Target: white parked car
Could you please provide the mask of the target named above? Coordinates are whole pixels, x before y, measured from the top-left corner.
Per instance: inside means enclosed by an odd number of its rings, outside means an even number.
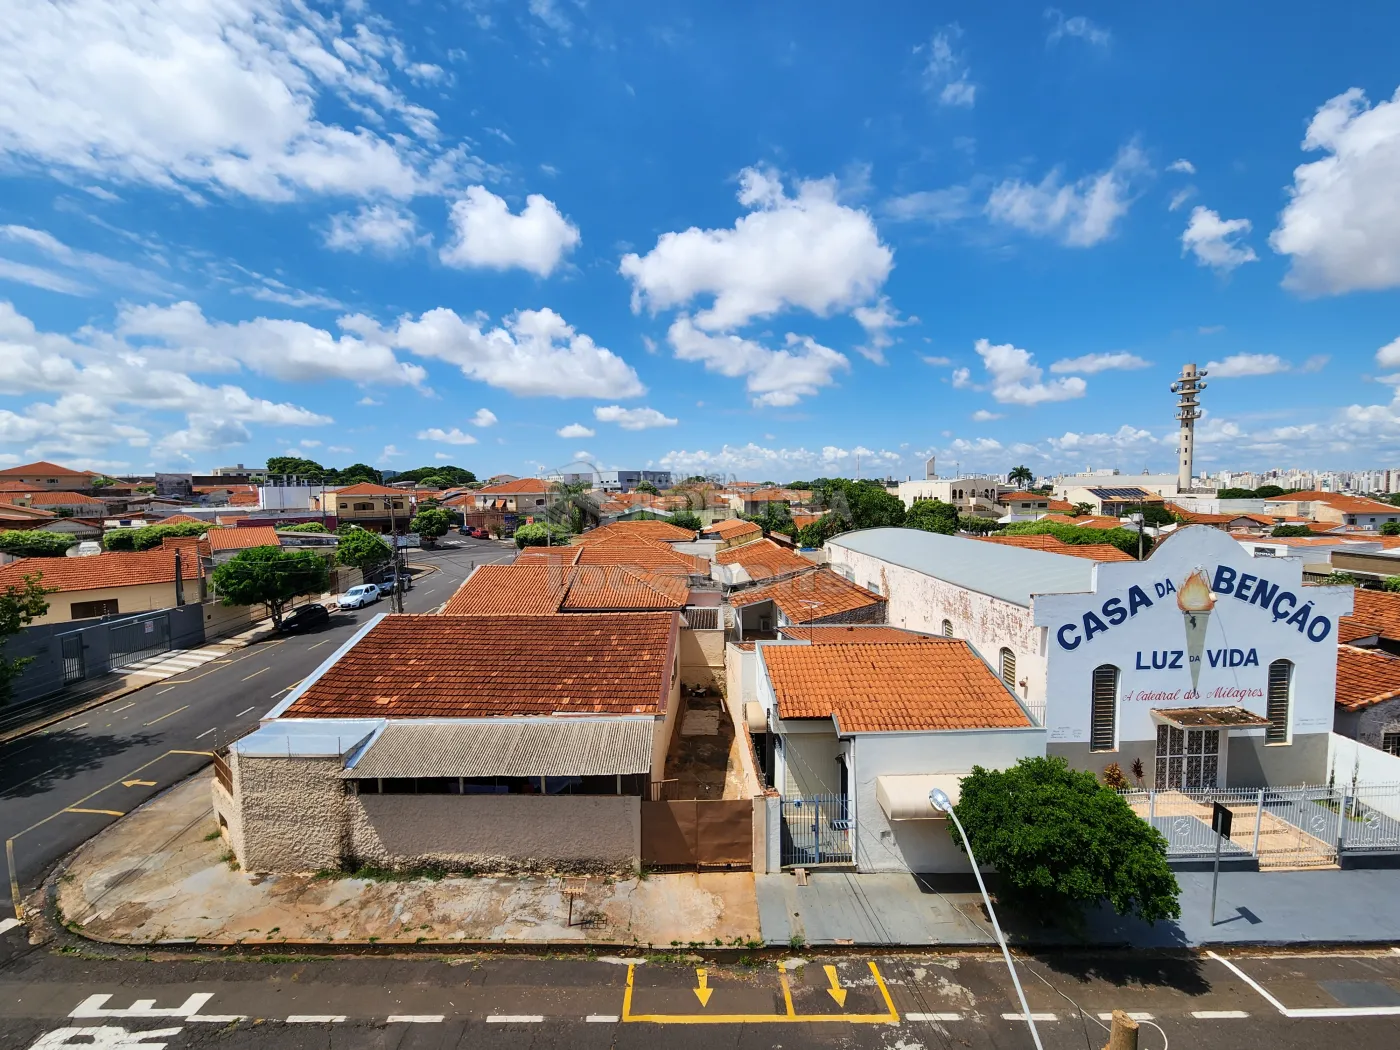
[[[380,595],[378,586],[374,584],[362,584],[349,589],[337,599],[338,606],[343,609],[349,609],[358,608],[379,601]]]

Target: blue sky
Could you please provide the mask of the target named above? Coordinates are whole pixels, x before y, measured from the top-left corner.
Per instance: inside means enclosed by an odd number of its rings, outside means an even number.
[[[1171,469],[1176,453],[1169,382],[1183,362],[1213,363],[1196,461],[1205,468],[1400,465],[1400,68],[1394,53],[1400,9],[1375,2],[1324,14],[1314,5],[1281,3],[1264,19],[1211,4],[1127,5],[741,3],[635,5],[603,0],[473,0],[389,5],[203,0],[157,5],[124,0],[29,1],[0,32],[0,463],[44,458],[109,470],[196,469],[294,451],[333,465],[360,460],[396,469],[449,461],[485,474],[559,468],[574,460],[779,479],[854,472],[920,476],[925,455],[972,470]]]

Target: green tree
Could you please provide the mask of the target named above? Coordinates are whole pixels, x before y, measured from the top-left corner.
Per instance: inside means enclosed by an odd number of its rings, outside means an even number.
[[[545,516],[546,521],[571,533],[580,533],[599,524],[601,520],[601,509],[589,483],[584,481],[569,483],[557,482],[552,484]]]
[[[670,523],[680,528],[695,532],[699,532],[703,527],[703,523],[699,517],[690,511],[678,511],[673,513],[669,519]]]
[[[1139,535],[1137,531],[1123,528],[1103,529],[1077,526],[1068,523],[1040,520],[1008,524],[1001,532],[1005,535],[1030,535],[1049,534],[1065,543],[1079,545],[1110,544],[1137,558]],[[1141,539],[1144,558],[1150,552],[1154,544],[1154,538],[1144,534]]]
[[[1119,915],[1135,915],[1150,923],[1180,917],[1179,887],[1166,859],[1167,843],[1161,833],[1137,816],[1120,794],[1098,783],[1093,773],[1071,770],[1063,758],[1023,758],[1011,769],[990,770],[977,766],[962,781],[957,811],[979,863],[994,865],[999,875],[998,898],[1026,915],[1078,917],[1084,908],[1107,902]],[[950,832],[962,846],[950,821]]]
[[[1161,504],[1157,503],[1147,503],[1138,506],[1128,513],[1139,513],[1143,515],[1145,526],[1159,527],[1175,523],[1176,517]]]
[[[324,524],[317,522],[307,522],[294,525],[279,527],[278,531],[285,532],[329,534],[329,531]]]
[[[297,596],[323,593],[329,587],[329,566],[325,557],[312,550],[287,550],[274,546],[261,546],[241,551],[229,561],[214,568],[212,576],[215,589],[224,605],[265,605],[276,627],[280,627],[285,605]]]
[[[0,552],[21,558],[28,557],[62,557],[68,549],[79,541],[71,536],[36,530],[0,530]]]
[[[1258,499],[1266,499],[1278,497],[1284,495],[1289,491],[1296,491],[1294,490],[1287,490],[1281,487],[1274,485],[1265,485],[1257,488],[1252,492],[1252,497]]]
[[[199,536],[216,527],[204,522],[181,522],[170,524],[158,524],[131,529],[120,529],[107,532],[102,539],[104,551],[141,551],[161,546],[165,536],[178,537]]]
[[[1274,526],[1271,532],[1271,537],[1306,537],[1314,535],[1311,529],[1304,525],[1296,525],[1283,524]]]
[[[846,494],[851,513],[853,528],[860,529],[903,526],[906,518],[906,510],[901,499],[884,488],[882,484],[865,481],[857,481],[848,489]]]
[[[815,521],[804,526],[799,530],[796,539],[801,547],[821,548],[829,539],[849,529],[849,524],[841,516],[833,512],[827,512]]]
[[[1382,581],[1382,590],[1389,592],[1400,592],[1400,576],[1387,576]]]
[[[984,535],[1001,530],[1004,526],[998,521],[973,515],[960,515],[957,520],[958,531],[978,535]]]
[[[567,545],[571,533],[561,526],[546,522],[536,522],[518,527],[515,531],[514,537],[518,550],[530,546],[558,546]]]
[[[447,533],[451,527],[451,521],[447,512],[439,507],[433,506],[420,510],[410,521],[410,530],[416,533],[431,546],[439,538]]]
[[[1400,535],[1400,522],[1386,522],[1381,525],[1380,534],[1386,536]]]
[[[760,525],[765,536],[774,532],[791,537],[795,531],[791,515],[787,503],[779,501],[765,503],[761,513],[749,516],[747,520],[752,521]]]
[[[1358,580],[1353,574],[1343,571],[1334,571],[1319,581],[1321,585],[1328,586],[1357,586]]]
[[[1008,482],[1019,487],[1025,487],[1031,485],[1034,481],[1034,474],[1026,465],[1018,465],[1011,470],[1008,474]]]
[[[3,654],[4,641],[46,613],[49,607],[44,595],[49,592],[42,586],[42,574],[23,575],[20,584],[8,584],[0,594],[0,703],[7,701],[11,694],[11,683],[35,657],[6,658]]]
[[[1235,487],[1218,489],[1215,494],[1216,498],[1221,499],[1249,499],[1254,498],[1254,490]]]
[[[347,485],[362,483],[382,484],[383,480],[382,473],[369,465],[362,463],[357,463],[333,473],[330,477],[325,478],[328,483]]]
[[[268,459],[266,463],[266,468],[269,475],[295,475],[308,480],[319,480],[327,474],[327,470],[321,464],[309,459],[293,456],[275,456]]]
[[[336,558],[340,564],[366,572],[371,571],[381,566],[393,556],[393,550],[380,536],[362,528],[352,527],[343,527],[337,531],[338,538]]]
[[[1070,513],[1072,517],[1091,516],[1095,512],[1092,504],[1085,502],[1077,502],[1072,505]]]
[[[652,482],[643,480],[635,486],[635,491],[652,495],[659,495],[659,490]]]
[[[906,527],[953,536],[958,531],[959,515],[955,506],[936,499],[923,499],[915,501],[907,513],[904,523]]]

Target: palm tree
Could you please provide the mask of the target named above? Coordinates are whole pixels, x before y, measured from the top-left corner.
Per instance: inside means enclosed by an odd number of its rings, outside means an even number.
[[[591,486],[586,482],[569,483],[555,482],[552,486],[550,502],[547,508],[545,517],[551,523],[561,525],[575,533],[579,533],[589,526],[597,525],[600,520],[600,509],[591,492]]]
[[[1027,487],[1034,482],[1034,474],[1026,465],[1018,465],[1011,470],[1008,475],[1008,480],[1011,484],[1023,487]]]
[[[1091,516],[1094,512],[1093,505],[1087,502],[1078,502],[1072,505],[1071,512],[1071,516],[1076,518],[1082,516]]]

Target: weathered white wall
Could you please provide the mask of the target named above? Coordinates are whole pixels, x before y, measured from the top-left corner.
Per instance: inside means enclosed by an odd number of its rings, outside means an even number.
[[[1046,670],[1043,647],[1044,632],[1035,626],[1030,608],[1007,602],[877,558],[836,545],[830,545],[831,568],[863,585],[868,580],[879,581],[888,600],[888,624],[931,634],[941,634],[943,619],[951,620],[954,636],[968,641],[997,674],[1001,647],[1010,648],[1016,655],[1017,683],[1015,693],[1037,718],[1043,712],[1046,699]]]
[[[695,630],[687,628],[680,631],[679,644],[681,682],[687,686],[701,686],[718,691],[722,689],[725,666],[725,630]]]
[[[555,869],[611,872],[636,869],[640,861],[640,798],[626,796],[448,795],[362,795],[346,797],[349,835],[348,854],[355,862],[391,867],[412,867],[426,864],[491,871],[522,871]]]
[[[852,738],[851,815],[855,834],[854,860],[859,872],[909,871],[935,873],[967,873],[969,860],[951,840],[946,819],[888,821],[876,797],[877,776],[943,773],[969,773],[974,764],[993,769],[1007,768],[1022,758],[1044,755],[1045,730],[1037,728],[1020,730],[967,730],[920,733],[858,734]]]
[[[781,749],[775,757],[775,787],[785,796],[791,798],[841,793],[841,769],[836,757],[846,750],[836,734],[834,723],[829,720],[802,720],[776,723],[781,739]]]
[[[1061,745],[1088,753],[1091,677],[1097,666],[1110,663],[1120,669],[1117,729],[1119,752],[1140,754],[1156,736],[1152,709],[1236,705],[1265,716],[1268,664],[1284,658],[1294,662],[1289,744],[1263,744],[1264,730],[1233,730],[1230,734],[1230,785],[1253,786],[1251,778],[1262,774],[1271,783],[1320,782],[1325,751],[1321,743],[1333,724],[1338,620],[1352,610],[1352,587],[1303,587],[1301,562],[1291,558],[1252,557],[1229,535],[1208,527],[1193,525],[1170,534],[1145,562],[1106,563],[1098,567],[1095,593],[1036,596],[1033,622],[1046,630],[1050,691],[1046,722],[1051,752]],[[1203,650],[1195,661],[1177,596],[1187,577],[1199,569],[1219,592],[1205,623]],[[1267,608],[1238,597],[1238,585],[1246,581],[1252,598],[1261,579],[1275,604]],[[1309,617],[1304,628],[1288,622],[1292,613],[1306,608]],[[1103,751],[1092,756],[1100,765],[1114,757]],[[1198,669],[1198,681],[1192,682],[1192,665]]]
[[[338,867],[344,854],[345,832],[345,801],[341,759],[273,758],[240,756],[236,752],[229,755],[242,822],[243,852],[237,856],[242,867],[249,872],[305,872]]]

